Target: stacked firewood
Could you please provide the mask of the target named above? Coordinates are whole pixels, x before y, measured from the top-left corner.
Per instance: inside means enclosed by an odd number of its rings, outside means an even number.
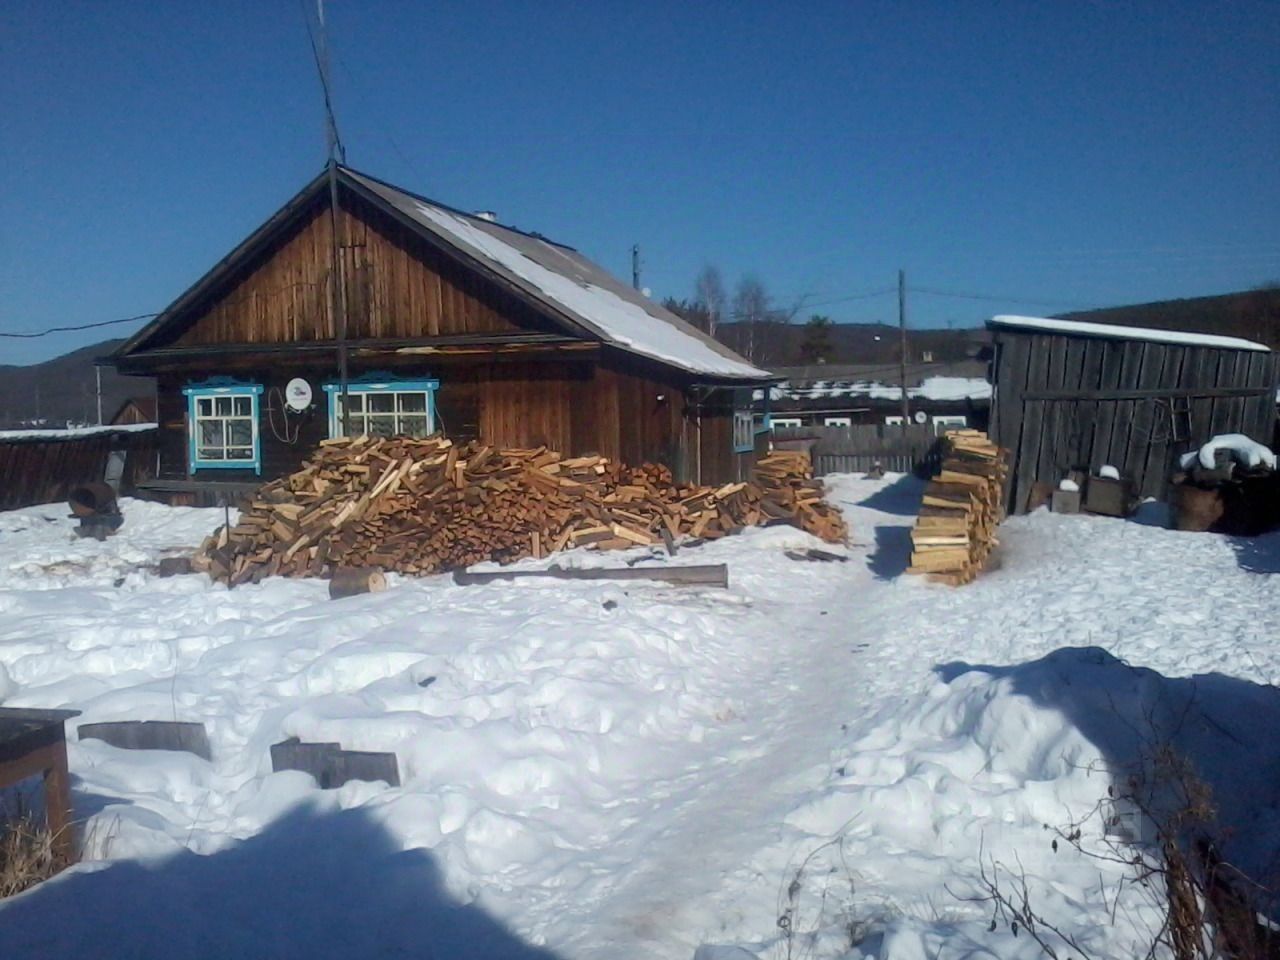
[[[461,445],[439,438],[361,438],[326,441],[298,472],[260,487],[234,525],[206,539],[193,564],[232,586],[276,575],[321,576],[341,567],[366,567],[425,575],[485,561],[510,562],[575,547],[603,550],[662,544],[671,549],[680,537],[711,539],[769,522],[792,523],[831,541],[844,540],[845,528],[838,511],[823,502],[821,484],[813,479],[807,461],[780,454],[760,461],[760,483],[740,482],[711,487],[675,483],[668,467],[650,464],[631,469],[599,456],[567,458],[549,449],[498,449],[475,441]]]
[[[926,487],[919,516],[911,533],[912,547],[910,573],[927,574],[930,580],[955,586],[969,582],[977,576],[996,543],[995,528],[1003,517],[1003,490],[1008,468],[1006,452],[992,443],[984,433],[972,429],[948,432],[944,440],[947,450],[940,472]]]

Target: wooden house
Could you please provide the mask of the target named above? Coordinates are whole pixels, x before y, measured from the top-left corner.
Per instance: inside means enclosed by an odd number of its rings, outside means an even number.
[[[1164,499],[1176,457],[1221,434],[1242,433],[1265,443],[1272,437],[1276,419],[1276,391],[1280,378],[1277,356],[1265,345],[1231,337],[1053,319],[999,316],[987,323],[994,334],[994,388],[990,432],[994,440],[1014,454],[1007,492],[1009,510],[1020,513],[1036,505],[1070,470],[1095,474],[1102,466],[1111,466],[1132,482],[1136,495]]]
[[[902,367],[896,363],[871,364],[822,364],[772,369],[781,381],[768,389],[767,412],[771,425],[780,428],[849,427],[863,424],[896,425],[902,424]],[[988,363],[977,359],[948,362],[914,362],[906,365],[908,414],[913,424],[931,427],[935,432],[964,427],[986,429],[992,385],[987,381]],[[757,397],[758,409],[765,410],[765,390],[760,390]]]
[[[105,360],[123,373],[156,377],[159,433],[158,491],[233,492],[294,470],[319,441],[344,433],[428,435],[435,432],[510,447],[548,446],[570,456],[597,453],[629,463],[665,462],[680,479],[716,484],[745,477],[765,439],[752,425],[751,396],[770,376],[620,281],[569,246],[431,201],[344,166],[338,168],[336,210],[332,210],[327,176],[319,175],[150,323]]]

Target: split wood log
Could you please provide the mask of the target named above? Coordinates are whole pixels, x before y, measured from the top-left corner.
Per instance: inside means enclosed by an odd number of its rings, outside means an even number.
[[[329,586],[329,599],[339,599],[362,594],[383,592],[387,586],[384,574],[379,570],[371,568],[339,567],[333,571]]]

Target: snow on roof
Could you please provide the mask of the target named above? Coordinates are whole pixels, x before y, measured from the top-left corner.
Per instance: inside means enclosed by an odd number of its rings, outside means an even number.
[[[556,307],[606,342],[697,374],[755,380],[771,377],[768,372],[753,366],[727,348],[626,285],[576,251],[484,219],[464,215],[346,169],[350,177],[453,246],[490,266],[536,297]]]
[[[74,439],[92,436],[151,431],[158,427],[155,423],[109,425],[82,427],[0,430],[0,441],[25,440],[53,440]]]
[[[1263,344],[1234,337],[1179,331],[1065,320],[1005,315],[999,315],[988,321],[988,326],[1043,331],[1050,333],[1123,339],[1135,339],[1174,344],[1269,352],[1270,348]]]
[[[867,397],[872,399],[893,400],[901,399],[901,386],[866,380],[819,380],[801,384],[781,383],[771,388],[771,399],[816,399],[846,397]],[[949,401],[990,399],[993,387],[987,380],[980,378],[945,376],[926,377],[918,386],[908,386],[908,398]]]

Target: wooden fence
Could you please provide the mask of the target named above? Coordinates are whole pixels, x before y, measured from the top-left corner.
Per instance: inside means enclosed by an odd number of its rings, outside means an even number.
[[[31,436],[0,437],[0,510],[65,500],[72,488],[87,482],[118,479],[120,493],[131,493],[136,483],[153,475],[157,435],[155,430],[132,431],[105,430],[63,437],[51,436],[46,432]]]
[[[807,449],[813,461],[815,474],[867,472],[877,465],[889,472],[914,473],[923,476],[933,475],[940,466],[942,457],[938,436],[931,425],[916,425],[900,426],[876,424],[859,424],[846,427],[803,427],[775,428],[773,432],[774,446],[785,449]]]

